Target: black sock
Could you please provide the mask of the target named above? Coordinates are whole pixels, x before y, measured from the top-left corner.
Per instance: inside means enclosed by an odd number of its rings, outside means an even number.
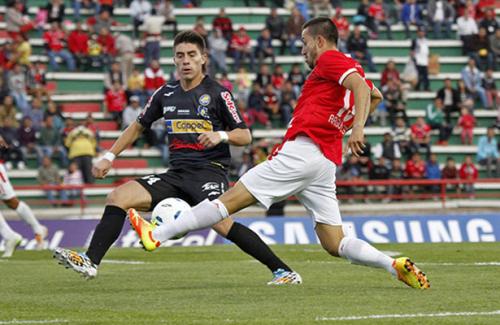
[[[230,240],[238,246],[242,250],[268,267],[273,272],[280,268],[288,271],[292,271],[284,262],[275,255],[268,245],[266,245],[260,237],[254,232],[242,224],[235,222],[231,228],[226,238]]]
[[[123,227],[126,216],[126,211],[116,206],[106,205],[102,218],[96,228],[86,254],[91,260],[95,264],[99,265],[102,259],[111,246],[118,238]]]

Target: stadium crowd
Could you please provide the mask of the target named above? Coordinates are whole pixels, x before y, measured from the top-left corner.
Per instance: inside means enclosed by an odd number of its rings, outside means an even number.
[[[380,89],[385,99],[368,122],[373,126],[390,127],[392,131],[384,134],[383,141],[372,147],[368,142],[362,157],[349,156],[338,170],[340,180],[404,178],[419,179],[461,178],[468,179],[479,177],[476,164],[485,165],[488,177],[500,177],[500,157],[494,126],[488,128],[487,134],[479,138],[477,157],[467,156],[459,165],[450,157],[441,169],[431,147],[447,145],[453,131],[459,131],[463,145],[471,145],[476,124],[475,110],[479,108],[499,111],[496,127],[500,127],[500,100],[493,73],[497,69],[500,52],[500,31],[494,9],[494,0],[361,1],[356,14],[350,21],[343,16],[342,0],[283,1],[275,0],[260,35],[254,41],[243,26],[234,30],[232,21],[223,7],[211,22],[211,28],[207,31],[204,17],[200,16],[192,27],[207,41],[210,63],[206,71],[234,94],[243,117],[250,128],[283,128],[288,124],[306,75],[302,64],[294,63],[288,72],[275,58],[286,54],[299,55],[301,25],[312,16],[328,14],[339,28],[339,49],[352,55],[370,72],[378,72],[367,40],[394,38],[391,26],[403,25],[407,38],[412,40],[408,49],[409,59],[400,72],[394,61],[389,61],[381,73]],[[28,155],[37,155],[40,184],[71,184],[94,183],[90,170],[93,158],[99,150],[99,130],[90,113],[82,123],[63,115],[60,107],[51,99],[54,86],[47,82],[46,71],[103,71],[104,113],[123,129],[135,120],[151,94],[168,80],[176,77],[174,70],[165,73],[160,63],[161,42],[167,39],[163,26],[174,36],[178,30],[173,1],[169,0],[72,0],[72,17],[62,0],[48,0],[46,6],[38,8],[35,18],[27,15],[26,0],[8,0],[5,18],[9,40],[0,45],[0,133],[11,145],[4,154],[7,168],[25,169]],[[440,72],[434,55],[430,55],[428,35],[435,39],[451,39],[451,25],[457,25],[457,34],[461,41],[463,54],[469,58],[461,73],[461,79],[454,85],[450,79],[445,79],[434,100],[426,106],[425,115],[411,125],[407,113],[408,92],[413,91],[430,91],[429,74]],[[275,143],[273,139],[264,139],[241,151],[235,150],[231,174],[236,178],[266,158]],[[165,141],[165,126],[160,121],[134,146],[155,147],[161,151],[164,164],[168,166],[168,145]],[[114,20],[114,7],[129,7],[133,36],[118,32],[115,28],[124,24]],[[32,60],[32,50],[29,37],[43,38],[48,64]],[[183,7],[190,8],[202,6],[203,1],[182,0]],[[245,1],[246,6],[265,6],[265,1]],[[277,14],[280,7],[290,9],[290,16],[284,17]],[[432,129],[439,133],[438,142],[431,142]],[[61,192],[60,197],[64,200],[77,194]],[[63,179],[57,168],[67,168]],[[58,167],[53,166],[52,160],[58,158]],[[48,192],[49,200],[54,200],[54,193]],[[388,193],[402,189],[386,188]],[[414,35],[411,26],[418,27]],[[228,66],[228,58],[234,63]]]

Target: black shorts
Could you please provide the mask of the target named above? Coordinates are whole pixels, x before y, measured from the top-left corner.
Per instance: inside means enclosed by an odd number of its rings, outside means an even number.
[[[135,180],[144,187],[150,194],[152,198],[152,202],[149,210],[151,211],[159,202],[166,198],[173,197],[179,198],[185,201],[190,205],[193,206],[207,198],[211,201],[215,199],[228,189],[228,178],[226,173],[222,168],[214,166],[194,167],[181,168],[177,167],[168,169],[167,173],[148,175]]]

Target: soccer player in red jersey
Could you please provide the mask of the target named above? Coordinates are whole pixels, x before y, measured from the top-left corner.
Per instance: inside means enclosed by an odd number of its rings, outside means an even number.
[[[304,24],[302,35],[303,47],[301,52],[312,71],[305,83],[283,142],[270,156],[268,160],[254,167],[241,177],[234,187],[213,201],[204,200],[190,210],[184,211],[175,221],[154,227],[132,210],[129,211],[129,217],[146,250],[153,250],[163,242],[180,233],[209,226],[252,204],[258,202],[267,207],[294,194],[306,208],[314,221],[316,232],[324,249],[333,256],[346,258],[353,263],[385,269],[411,287],[424,289],[430,286],[426,276],[406,257],[394,259],[381,252],[366,242],[357,238],[344,236],[335,185],[335,170],[341,164],[342,152],[342,140],[345,133],[351,129],[346,148],[357,157],[363,150],[364,126],[369,114],[382,99],[381,94],[365,76],[363,69],[359,63],[336,49],[338,34],[335,24],[329,18],[317,17]]]

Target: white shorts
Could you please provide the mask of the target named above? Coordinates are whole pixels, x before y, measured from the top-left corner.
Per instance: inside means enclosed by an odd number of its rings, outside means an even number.
[[[8,200],[14,197],[15,197],[15,192],[13,188],[7,175],[6,170],[3,163],[0,163],[0,200]]]
[[[335,177],[336,165],[325,157],[319,148],[309,137],[299,136],[293,141],[286,141],[276,156],[256,166],[243,175],[240,180],[250,193],[263,205],[268,208],[274,203],[285,199],[294,194],[312,216],[315,223],[322,223],[330,225],[341,225],[342,222],[336,195]]]

